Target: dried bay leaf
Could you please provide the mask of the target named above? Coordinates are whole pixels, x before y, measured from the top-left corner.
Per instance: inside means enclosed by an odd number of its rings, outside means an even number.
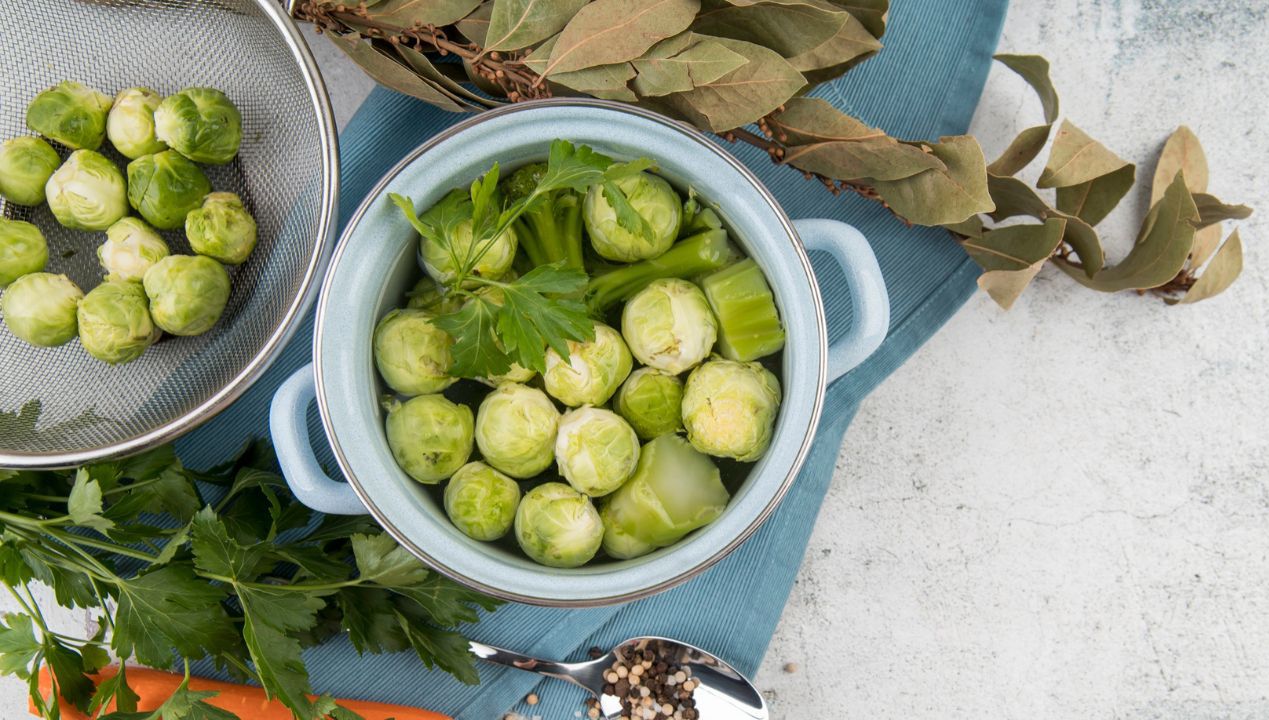
[[[604,99],[634,102],[638,100],[638,96],[628,85],[629,81],[635,77],[635,70],[630,62],[612,64],[593,67],[566,73],[558,73],[549,78],[552,82],[578,92]]]
[[[470,91],[456,80],[446,75],[423,54],[412,48],[399,44],[391,47],[415,73],[436,86],[468,110],[478,110],[484,107],[497,107],[500,103]]]
[[[493,9],[493,0],[484,0],[477,8],[468,15],[454,24],[466,39],[483,48],[487,42],[487,36]]]
[[[1118,204],[1131,188],[1135,180],[1135,165],[1127,164],[1120,169],[1090,181],[1069,187],[1058,187],[1056,194],[1056,203],[1059,210],[1078,217],[1091,225],[1095,225],[1102,221]]]
[[[705,6],[692,24],[692,29],[699,33],[752,42],[774,50],[786,58],[792,58],[812,50],[831,39],[848,19],[853,19],[849,13],[827,4],[803,2],[768,3],[737,6],[718,0],[706,0]],[[859,25],[864,37],[879,47],[879,43]]]
[[[978,286],[985,291],[1005,310],[1009,309],[1049,259],[1062,240],[1065,231],[1066,219],[1054,218],[1037,225],[1017,225],[996,229],[986,233],[982,237],[965,240],[962,245],[970,255],[985,271],[978,279]]]
[[[724,38],[712,38],[747,60],[745,64],[713,81],[696,87],[689,91],[665,96],[665,104],[699,127],[718,132],[734,129],[755,121],[776,109],[805,85],[805,79],[778,53],[756,44]]]
[[[361,42],[359,36],[345,36],[334,33],[324,33],[325,37],[346,54],[374,79],[389,88],[422,100],[442,109],[454,112],[461,112],[467,110],[466,106],[455,99],[434,84],[426,81],[409,68],[366,42]]]
[[[1051,208],[1027,183],[1012,176],[1000,176],[988,172],[988,189],[997,208],[989,216],[997,222],[1017,216],[1027,216],[1042,220],[1057,218],[1066,221],[1063,239],[1077,254],[1086,275],[1091,276],[1102,268],[1104,261],[1104,254],[1099,237],[1092,226],[1079,218]]]
[[[1199,213],[1198,228],[1204,228],[1226,220],[1237,219],[1245,219],[1251,215],[1253,211],[1249,206],[1226,204],[1208,193],[1194,193],[1193,198]]]
[[[596,0],[582,7],[561,31],[543,75],[632,60],[640,56],[658,42],[686,30],[700,9],[700,0]]]
[[[1020,270],[998,270],[986,271],[980,275],[977,281],[978,287],[987,293],[1003,310],[1010,310],[1017,299],[1040,271],[1046,263],[1047,259],[1038,261]]]
[[[520,62],[535,73],[541,75],[549,62],[550,56],[559,37],[557,34],[543,42]]]
[[[1228,289],[1241,272],[1243,267],[1242,245],[1238,230],[1235,230],[1215,255],[1208,266],[1190,289],[1179,299],[1169,298],[1165,300],[1168,304],[1189,304],[1216,296]]]
[[[1091,181],[1119,170],[1129,164],[1082,131],[1068,120],[1064,120],[1055,138],[1048,162],[1037,184],[1041,188],[1068,187]]]
[[[1191,269],[1200,267],[1210,259],[1221,243],[1221,229],[1219,225],[1214,225],[1199,229],[1196,234],[1188,265]]]
[[[368,19],[398,27],[410,27],[416,24],[425,26],[432,25],[439,27],[452,24],[464,18],[477,8],[481,0],[387,0],[368,9]]]
[[[1152,186],[1151,203],[1157,203],[1179,172],[1183,172],[1186,178],[1187,186],[1192,193],[1207,192],[1209,169],[1204,151],[1196,135],[1185,125],[1177,128],[1165,143],[1156,165]]]
[[[790,63],[804,74],[810,84],[818,84],[839,76],[857,64],[869,58],[881,49],[881,44],[854,15],[848,15],[846,20],[832,37],[810,50],[790,58]]]
[[[686,92],[697,86],[710,83],[745,64],[746,58],[716,41],[687,32],[663,41],[654,46],[642,57],[632,62],[637,74],[634,83],[635,90],[643,97],[657,97],[677,92]]]
[[[995,206],[988,191],[984,157],[978,142],[970,136],[949,136],[930,146],[933,155],[941,161],[943,167],[924,171],[901,180],[876,182],[874,188],[898,215],[912,223],[932,226],[960,222],[975,214],[992,212]]]
[[[888,137],[864,140],[834,141],[789,147],[783,161],[800,169],[837,179],[850,180],[899,180],[913,176],[923,171],[940,169],[944,165],[937,157],[918,148],[900,143]]]
[[[488,50],[516,50],[531,46],[557,33],[586,5],[588,0],[494,0],[486,42],[480,44]]]
[[[878,139],[888,137],[884,131],[870,126],[842,112],[826,100],[810,97],[794,97],[785,102],[783,110],[772,116],[771,124],[783,132],[787,137],[781,140],[787,145],[798,145],[822,142]]]
[[[1013,175],[1032,162],[1038,155],[1047,141],[1060,110],[1059,99],[1050,77],[1048,61],[1040,56],[999,54],[993,57],[1017,74],[1033,88],[1041,102],[1045,124],[1024,129],[988,168],[989,172],[999,175]]]
[[[880,39],[885,32],[888,18],[889,0],[829,0],[832,4],[847,10],[864,25],[867,30],[876,38]]]

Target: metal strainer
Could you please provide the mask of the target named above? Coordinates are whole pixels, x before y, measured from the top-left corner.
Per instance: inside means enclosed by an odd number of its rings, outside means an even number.
[[[248,262],[230,270],[233,287],[228,307],[216,327],[198,338],[165,337],[134,363],[112,367],[91,358],[76,341],[51,349],[30,347],[0,326],[0,467],[57,467],[139,451],[188,431],[233,401],[262,373],[286,341],[310,304],[333,243],[337,166],[335,130],[326,91],[307,46],[281,8],[269,0],[0,0],[0,139],[27,134],[24,109],[38,92],[65,79],[77,80],[109,94],[139,84],[167,94],[192,85],[221,88],[241,108],[244,138],[239,156],[231,165],[205,168],[214,188],[239,193],[258,221],[259,243]],[[86,292],[102,280],[96,252],[105,234],[62,229],[46,207],[31,209],[0,203],[0,213],[37,224],[50,244],[49,271],[68,274]],[[190,253],[182,232],[164,233],[174,253]],[[125,158],[106,151],[123,166]]]

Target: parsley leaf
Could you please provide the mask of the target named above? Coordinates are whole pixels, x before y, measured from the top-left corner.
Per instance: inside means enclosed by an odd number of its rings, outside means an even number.
[[[500,308],[486,298],[477,296],[471,298],[460,310],[434,318],[433,323],[454,338],[454,344],[451,348],[452,358],[451,374],[463,377],[478,377],[502,374],[510,369],[512,361],[509,355],[498,343],[495,329]]]
[[[326,604],[317,594],[289,592],[284,588],[272,589],[237,586],[237,596],[243,610],[243,638],[262,684],[268,694],[279,699],[304,720],[317,720],[318,716],[308,696],[312,690],[301,654],[301,643],[292,635],[311,628],[316,624],[318,611]]]
[[[115,526],[114,522],[102,516],[103,508],[103,499],[101,485],[96,479],[91,479],[88,470],[82,467],[76,474],[76,478],[68,499],[68,513],[72,521],[78,525],[95,529],[103,532]]]
[[[654,228],[633,206],[624,192],[614,180],[605,180],[602,184],[602,191],[605,198],[614,211],[617,222],[621,228],[650,240],[655,239],[656,234]]]
[[[594,325],[585,305],[575,300],[548,296],[544,293],[578,293],[586,286],[586,276],[583,272],[564,268],[562,264],[539,266],[515,282],[499,285],[503,295],[503,303],[498,312],[498,334],[507,352],[524,367],[545,373],[545,348],[549,346],[566,359],[569,355],[568,340],[581,341],[594,338]]]
[[[265,558],[265,546],[254,544],[244,547],[230,538],[225,526],[209,506],[199,512],[191,523],[191,544],[196,568],[204,574],[229,578],[234,581],[255,579]]]
[[[388,534],[368,535],[360,534],[352,536],[351,541],[355,559],[362,580],[375,582],[384,586],[403,585],[411,585],[425,580],[430,573],[420,560],[405,548],[399,545]]]
[[[0,625],[0,674],[13,675],[23,679],[30,677],[35,664],[42,654],[42,645],[35,635],[32,616],[17,614],[5,614]]]
[[[557,139],[550,146],[547,168],[538,186],[530,197],[566,188],[584,193],[593,185],[603,181],[605,172],[613,165],[613,160],[585,145],[577,146],[565,140]]]
[[[125,658],[134,655],[144,664],[156,667],[172,667],[174,650],[184,657],[198,658],[207,654],[216,655],[233,650],[238,645],[238,633],[221,604],[226,595],[224,590],[197,576],[191,566],[184,564],[170,564],[118,584],[119,596],[112,646],[118,655]]]
[[[89,706],[89,716],[95,716],[99,710],[109,705],[112,700],[118,712],[135,712],[140,698],[127,683],[126,675],[127,669],[126,663],[121,663],[114,675],[100,682],[92,699]]]

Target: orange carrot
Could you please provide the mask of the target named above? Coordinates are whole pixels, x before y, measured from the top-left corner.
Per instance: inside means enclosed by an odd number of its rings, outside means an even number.
[[[280,701],[268,699],[261,688],[194,677],[190,682],[190,689],[200,691],[215,691],[220,694],[206,700],[210,704],[233,713],[245,720],[292,720],[293,715]],[[139,696],[138,711],[153,711],[163,704],[181,684],[184,675],[130,666],[127,673],[128,684]],[[367,720],[451,720],[448,716],[429,711],[368,701],[344,700],[339,703],[344,707],[359,714]],[[64,702],[61,716],[66,720],[86,720],[87,716]],[[40,670],[40,690],[47,696],[51,689],[51,682],[46,667]],[[108,667],[92,677],[96,684],[113,677],[117,672],[117,668]],[[108,710],[115,710],[112,702]],[[36,713],[33,705],[30,712]]]

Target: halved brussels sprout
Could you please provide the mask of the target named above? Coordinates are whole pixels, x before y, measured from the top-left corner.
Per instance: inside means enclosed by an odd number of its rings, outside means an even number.
[[[398,465],[413,479],[423,484],[436,484],[451,476],[468,461],[472,449],[473,423],[471,410],[467,406],[454,403],[440,394],[417,396],[403,403],[395,399],[388,399],[384,405],[388,412],[385,424],[387,442]]]
[[[730,497],[720,478],[719,470],[707,456],[698,452],[678,435],[663,435],[645,444],[641,451],[638,466],[632,478],[604,500],[605,546],[610,555],[620,558],[634,557],[639,549],[645,551],[675,543],[688,533],[712,522],[722,514]]]
[[[103,231],[127,214],[127,188],[123,175],[115,164],[99,153],[92,150],[76,150],[49,178],[45,187],[46,200],[53,214],[60,224],[72,229]]]
[[[521,549],[537,563],[555,568],[571,568],[581,566],[594,557],[603,539],[604,527],[599,515],[589,499],[564,483],[548,482],[529,491],[521,501],[516,513],[514,524],[516,538]]]
[[[192,248],[196,253],[210,257],[226,264],[237,265],[245,261],[257,244],[257,226],[255,220],[245,208],[238,195],[228,192],[212,192],[205,197],[201,207],[188,213],[184,221],[186,235]]]
[[[242,120],[238,109],[223,92],[209,88],[188,88],[166,98],[159,104],[154,113],[155,130],[157,138],[182,155],[196,162],[215,165],[230,163],[237,154],[242,140]]]
[[[591,497],[600,497],[617,490],[634,472],[638,462],[640,447],[638,438],[632,427],[617,414],[601,408],[583,407],[566,412],[561,419],[555,444],[555,457],[560,473],[574,489]]]
[[[511,267],[517,248],[517,235],[511,227],[492,239],[477,246],[473,237],[473,222],[469,219],[457,223],[447,237],[448,247],[427,238],[420,238],[418,257],[422,269],[439,283],[448,284],[456,277],[462,264],[479,255],[471,274],[480,277],[494,279],[502,277]]]
[[[62,345],[76,336],[77,326],[76,312],[79,301],[84,297],[82,290],[66,276],[43,272],[36,272],[21,276],[8,286],[0,297],[0,312],[7,327],[14,335],[32,345],[46,347]]]
[[[127,200],[144,219],[156,228],[164,230],[183,228],[187,215],[198,208],[212,189],[209,180],[198,166],[172,149],[155,154],[143,156],[129,163],[127,167]]]
[[[77,314],[78,332],[81,344],[91,356],[109,364],[126,363],[139,358],[162,334],[152,321],[146,296],[140,284],[133,282],[107,280],[91,290],[79,303]]]
[[[40,93],[29,105],[26,116],[26,126],[33,131],[73,149],[97,150],[105,139],[107,115],[114,101],[109,96],[76,82],[65,81]]]
[[[143,276],[144,290],[150,301],[150,312],[155,324],[164,331],[177,336],[199,335],[211,329],[219,319],[227,304],[230,292],[230,279],[224,267],[216,261],[200,256],[170,255],[156,262]]]
[[[487,395],[479,406],[475,426],[475,440],[486,462],[510,476],[522,479],[532,477],[549,467],[554,457],[554,447],[560,414],[546,394],[535,388],[513,383],[505,383]]]
[[[378,371],[388,386],[398,393],[409,396],[438,393],[451,385],[458,379],[447,374],[452,361],[451,351],[452,337],[432,323],[432,316],[424,310],[406,309],[391,310],[378,324],[373,335],[373,354]]]
[[[10,202],[26,206],[35,206],[45,202],[46,184],[53,173],[60,166],[61,160],[56,151],[42,138],[27,136],[13,138],[0,143],[0,195]]]
[[[24,275],[41,271],[45,268],[48,258],[48,250],[46,241],[38,227],[30,223],[0,217],[0,290]]]
[[[106,132],[113,147],[126,157],[132,159],[166,150],[168,146],[156,137],[154,114],[162,99],[156,91],[143,87],[132,87],[119,92],[107,117]]]
[[[511,529],[521,495],[518,484],[512,479],[479,461],[468,463],[454,473],[444,491],[444,508],[452,523],[466,535],[476,540],[491,541],[502,537]]]
[[[156,231],[139,218],[125,217],[112,225],[106,230],[107,239],[98,249],[97,253],[100,264],[107,273],[107,279],[140,282],[151,266],[171,254],[168,246]]]
[[[546,354],[546,371],[543,378],[547,392],[565,404],[574,407],[585,405],[604,405],[630,373],[633,363],[630,353],[620,334],[606,325],[595,323],[595,338],[585,342],[568,341],[569,361],[565,360],[551,348]]]
[[[622,333],[633,355],[643,364],[675,374],[683,372],[697,365],[707,357],[717,338],[717,322],[704,294],[694,283],[675,278],[655,280],[628,301],[622,312]]]
[[[770,441],[781,398],[779,382],[773,374],[757,362],[745,363],[714,358],[691,373],[686,383],[682,403],[683,421],[691,444],[701,452],[746,462],[757,460],[765,451]]]
[[[615,181],[631,208],[641,217],[648,233],[633,231],[619,224],[618,215],[602,185],[591,186],[584,201],[583,213],[584,223],[593,248],[602,258],[622,262],[632,262],[655,257],[667,251],[677,237],[682,217],[682,201],[669,183],[662,178],[647,172],[641,172]]]
[[[646,441],[662,435],[676,432],[683,429],[681,407],[683,391],[683,382],[675,375],[653,368],[644,367],[633,371],[614,397],[614,409],[629,422],[641,439]]]

